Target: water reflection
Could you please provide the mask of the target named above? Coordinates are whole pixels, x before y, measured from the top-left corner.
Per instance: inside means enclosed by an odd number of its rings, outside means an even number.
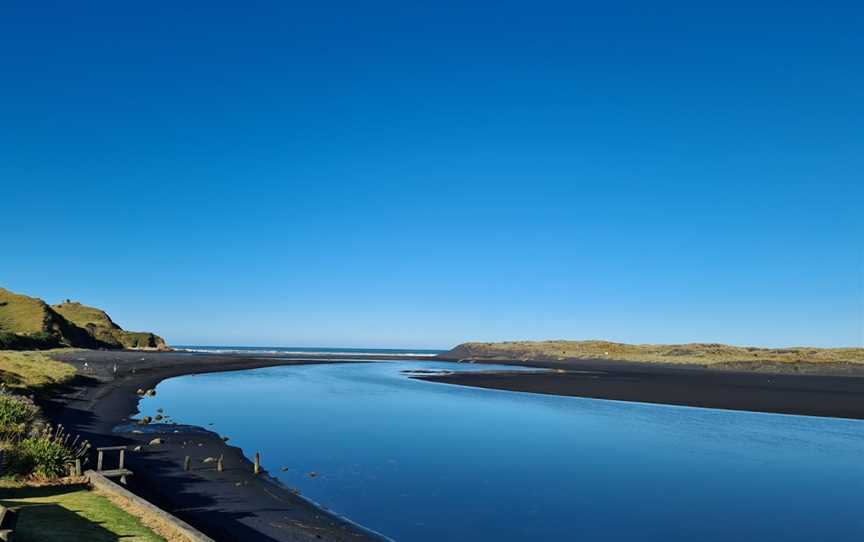
[[[864,535],[864,524],[855,504],[864,490],[864,430],[861,421],[724,411],[496,391],[413,380],[402,371],[486,370],[490,367],[429,362],[390,362],[282,367],[176,378],[160,384],[157,397],[144,399],[141,411],[151,415],[161,406],[181,423],[212,427],[248,452],[260,449],[270,472],[316,501],[364,525],[401,541],[469,540],[488,541],[543,540],[839,540]]]

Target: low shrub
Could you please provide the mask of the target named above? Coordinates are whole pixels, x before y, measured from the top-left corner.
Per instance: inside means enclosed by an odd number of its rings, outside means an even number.
[[[38,418],[39,409],[32,400],[26,397],[12,394],[0,386],[0,437],[4,440],[13,440],[25,435],[33,426]]]
[[[10,467],[12,471],[21,474],[31,474],[38,478],[47,479],[62,477],[68,473],[68,465],[73,459],[68,449],[60,443],[44,437],[30,437],[22,440],[13,448],[10,460]]]
[[[23,476],[31,476],[41,479],[52,479],[62,477],[69,473],[70,465],[76,459],[82,459],[82,463],[86,462],[86,456],[90,446],[86,441],[79,443],[77,437],[70,442],[71,434],[65,433],[61,426],[55,430],[48,425],[41,434],[24,438],[15,443],[7,452],[8,456],[7,465],[11,472]]]
[[[62,426],[52,427],[44,423],[40,415],[40,410],[31,398],[11,393],[0,385],[0,450],[5,469],[4,475],[8,473],[20,476],[30,476],[40,479],[52,479],[64,476],[69,473],[70,465],[77,459],[81,459],[84,464],[90,447],[87,441],[79,441],[79,437],[66,433]]]

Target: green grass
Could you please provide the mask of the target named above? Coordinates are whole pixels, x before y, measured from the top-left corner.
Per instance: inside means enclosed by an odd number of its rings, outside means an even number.
[[[69,381],[77,373],[73,366],[52,359],[42,352],[32,352],[0,351],[0,379],[8,388],[28,389],[32,390],[55,384],[59,384]]]
[[[53,312],[44,302],[39,299],[17,294],[4,289],[0,287],[0,331],[22,334],[30,334],[48,331]]]
[[[641,344],[637,345],[604,341],[521,341],[494,343],[465,343],[448,352],[449,357],[463,358],[511,360],[559,360],[604,359],[639,362],[692,363],[707,365],[742,362],[769,363],[864,363],[864,348],[820,348],[808,347],[774,348],[742,347],[709,343],[671,344]]]
[[[62,541],[115,542],[121,539],[125,542],[156,542],[165,540],[143,525],[140,520],[117,507],[106,498],[93,492],[82,486],[25,487],[13,482],[0,482],[0,504],[9,507],[21,507],[14,539],[19,542],[58,542]]]

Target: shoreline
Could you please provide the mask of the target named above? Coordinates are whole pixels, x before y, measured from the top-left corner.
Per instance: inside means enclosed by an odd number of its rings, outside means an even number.
[[[253,475],[253,465],[240,448],[222,440],[221,436],[206,428],[165,424],[142,426],[142,433],[115,433],[114,428],[127,423],[138,413],[138,389],[155,388],[161,381],[178,376],[300,364],[335,363],[335,359],[303,359],[273,358],[227,354],[132,351],[75,351],[53,355],[55,359],[73,364],[80,373],[73,382],[55,391],[40,402],[51,421],[90,441],[93,447],[127,445],[126,463],[135,474],[129,478],[128,489],[187,522],[217,540],[277,542],[286,541],[381,541],[385,538],[323,508],[297,494],[267,473],[267,457],[263,458],[261,475]],[[203,458],[224,456],[225,471],[218,473],[214,463],[202,463]],[[192,470],[184,472],[183,463],[186,455],[192,458]],[[164,444],[148,445],[156,437],[164,439]],[[174,434],[179,427],[185,431]],[[141,451],[131,451],[141,445]]]
[[[713,366],[619,361],[602,359],[546,361],[485,359],[457,360],[438,357],[439,361],[467,363],[527,366],[550,370],[546,372],[455,373],[444,375],[422,375],[412,377],[420,380],[473,387],[552,395],[756,412],[837,418],[864,419],[864,366],[857,364],[845,364],[829,367],[807,364],[800,366],[764,366],[757,370],[742,370],[741,365]]]

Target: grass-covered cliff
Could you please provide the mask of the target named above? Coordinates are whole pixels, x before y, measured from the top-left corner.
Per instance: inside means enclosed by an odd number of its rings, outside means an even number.
[[[19,294],[0,288],[0,349],[43,349],[65,347],[122,349],[129,348],[162,349],[168,347],[162,338],[150,332],[131,332],[123,330],[102,310],[70,301],[51,306],[40,299]]]
[[[86,306],[76,302],[68,301],[51,307],[56,312],[73,324],[88,331],[95,339],[111,348],[140,349],[166,349],[165,341],[160,337],[150,332],[137,332],[125,331],[112,320],[107,313],[100,309]]]
[[[520,361],[570,361],[603,359],[634,362],[687,363],[704,365],[745,363],[750,362],[783,363],[864,363],[864,348],[816,348],[810,347],[776,348],[742,347],[710,343],[672,344],[629,344],[604,341],[522,341],[491,343],[464,343],[439,356],[444,359],[460,360],[465,359],[484,361],[497,360]]]

